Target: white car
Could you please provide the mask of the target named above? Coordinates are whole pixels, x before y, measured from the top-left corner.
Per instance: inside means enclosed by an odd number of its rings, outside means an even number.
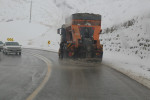
[[[0,53],[3,49],[3,43],[4,42],[0,41]]]
[[[7,55],[8,54],[13,53],[21,55],[21,44],[20,46],[18,42],[5,42],[3,48],[3,53]]]

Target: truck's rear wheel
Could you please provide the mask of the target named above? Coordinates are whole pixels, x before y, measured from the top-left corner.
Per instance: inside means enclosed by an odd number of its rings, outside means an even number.
[[[21,55],[21,52],[19,52],[19,55]]]
[[[59,54],[59,59],[63,59],[63,55],[61,54]]]
[[[67,57],[67,52],[68,51],[64,50],[62,56],[64,57],[62,58],[67,58],[68,56]]]

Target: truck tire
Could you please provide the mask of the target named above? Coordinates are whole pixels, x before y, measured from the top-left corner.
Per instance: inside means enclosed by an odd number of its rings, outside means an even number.
[[[59,59],[63,59],[63,55],[61,53],[59,56]]]
[[[21,52],[19,52],[19,55],[21,55]]]

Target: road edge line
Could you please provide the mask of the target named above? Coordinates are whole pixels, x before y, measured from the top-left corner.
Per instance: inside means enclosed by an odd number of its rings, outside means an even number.
[[[28,96],[26,100],[33,100],[41,90],[45,85],[49,79],[49,78],[51,74],[51,61],[46,58],[46,57],[39,55],[36,54],[36,55],[31,54],[34,56],[44,61],[47,65],[47,72],[43,80],[37,88]]]

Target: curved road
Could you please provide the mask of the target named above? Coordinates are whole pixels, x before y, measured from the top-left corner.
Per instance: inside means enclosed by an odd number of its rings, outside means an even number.
[[[56,53],[45,51],[25,49],[24,48],[22,56],[10,55],[1,55],[0,66],[0,100],[26,100],[31,93],[40,85],[44,78],[47,72],[47,64],[41,59],[37,57],[33,56],[33,54],[38,54],[45,57],[52,62],[51,67],[51,73],[49,79],[45,85],[33,100],[150,100],[150,89],[143,86],[135,81],[120,73],[102,64],[99,64],[81,61],[75,61],[69,60],[59,61]]]

